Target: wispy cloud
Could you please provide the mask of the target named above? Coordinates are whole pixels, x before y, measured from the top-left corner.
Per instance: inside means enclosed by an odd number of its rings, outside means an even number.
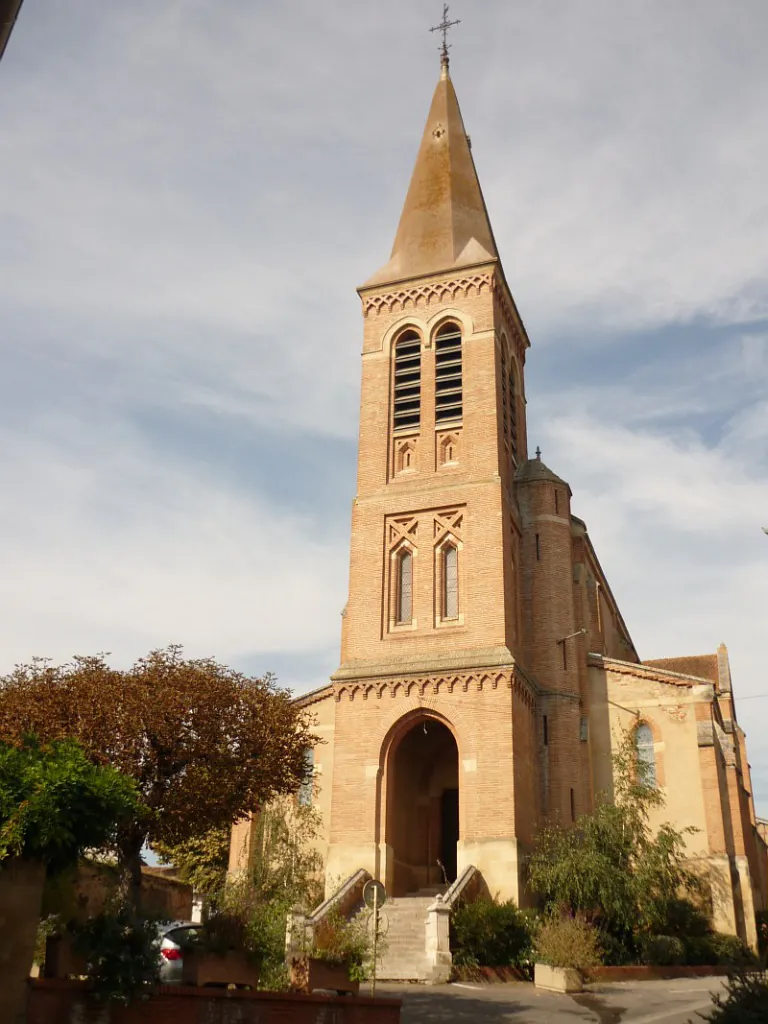
[[[201,463],[186,465],[142,444],[130,431],[102,422],[100,433],[82,437],[70,422],[50,422],[43,438],[0,435],[0,467],[5,493],[15,497],[0,506],[0,532],[4,543],[1,644],[5,666],[36,654],[61,659],[99,649],[110,650],[121,663],[152,647],[181,640],[194,655],[213,654],[239,660],[259,650],[310,651],[324,645],[338,628],[345,597],[342,575],[337,569],[346,559],[346,537],[315,538],[311,516],[293,513],[256,493],[218,486],[217,474]]]
[[[0,662],[108,648],[123,662],[172,639],[258,671],[274,665],[296,686],[319,685],[335,666],[347,574],[348,510],[354,479],[361,323],[354,287],[387,259],[436,73],[433,4],[392,0],[386,18],[373,2],[318,6],[303,0],[267,7],[242,0],[111,3],[44,1],[25,5],[0,70],[0,450],[3,571],[0,581]],[[760,692],[768,541],[758,530],[768,518],[768,265],[766,5],[762,0],[684,2],[491,1],[462,10],[452,55],[454,76],[505,268],[532,337],[527,386],[531,429],[552,467],[569,480],[637,643],[647,657],[706,650],[727,641],[739,692]],[[768,799],[768,731],[761,700],[749,704],[750,746],[763,802]]]

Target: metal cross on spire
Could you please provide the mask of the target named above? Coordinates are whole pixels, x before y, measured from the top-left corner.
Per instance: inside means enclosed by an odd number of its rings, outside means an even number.
[[[444,4],[442,22],[429,30],[432,32],[437,31],[441,31],[443,35],[443,42],[440,48],[441,56],[441,66],[447,68],[449,59],[448,54],[450,47],[447,41],[447,34],[450,28],[461,23],[459,19],[448,21],[449,4]]]

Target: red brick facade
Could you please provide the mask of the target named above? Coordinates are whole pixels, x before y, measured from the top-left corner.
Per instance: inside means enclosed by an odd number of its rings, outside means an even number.
[[[499,261],[452,85],[445,67],[429,115],[391,259],[360,291],[364,327],[357,491],[352,514],[349,597],[343,617],[341,663],[330,686],[304,699],[317,714],[323,742],[315,752],[319,807],[325,820],[328,887],[364,867],[398,896],[449,879],[471,864],[481,871],[490,890],[525,902],[522,862],[545,821],[569,822],[592,808],[596,791],[612,792],[611,756],[623,731],[649,725],[658,784],[666,794],[669,818],[700,830],[690,855],[712,858],[728,890],[717,920],[751,939],[749,916],[766,902],[766,849],[757,832],[743,734],[735,723],[726,653],[641,665],[583,523],[571,513],[571,488],[528,450],[524,369],[529,342]],[[460,362],[451,363],[454,399],[460,375],[460,415],[440,419],[446,375],[439,334],[448,324],[461,335]],[[447,616],[445,546],[456,549],[458,604]],[[409,363],[396,347],[403,334],[411,339]]]

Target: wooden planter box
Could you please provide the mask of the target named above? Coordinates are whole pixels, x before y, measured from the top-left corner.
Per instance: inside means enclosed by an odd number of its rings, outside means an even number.
[[[73,939],[68,935],[61,936],[50,936],[46,938],[45,952],[44,977],[63,979],[72,976],[81,977],[87,974],[85,957],[74,950]]]
[[[293,959],[290,964],[290,979],[292,988],[297,991],[310,992],[321,990],[336,991],[339,995],[344,994],[358,995],[359,991],[359,982],[349,978],[349,968],[345,965],[333,964],[323,960],[314,958]]]
[[[534,969],[534,981],[535,987],[548,991],[566,993],[582,991],[583,985],[582,977],[579,971],[569,968],[554,967],[546,964],[536,963]]]
[[[182,984],[186,986],[227,985],[249,986],[254,989],[257,987],[260,974],[260,964],[252,960],[243,951],[232,951],[222,954],[209,953],[199,950],[187,950],[184,955],[182,966]]]

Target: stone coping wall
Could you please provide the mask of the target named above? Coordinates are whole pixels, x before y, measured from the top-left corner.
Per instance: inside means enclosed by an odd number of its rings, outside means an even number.
[[[138,1001],[128,1006],[96,1007],[88,997],[88,982],[30,979],[26,1024],[80,1024],[85,1020],[100,1024],[286,1024],[375,1024],[399,1024],[401,1000],[389,998],[345,997],[304,994],[215,990],[172,985],[160,985],[150,1000]]]
[[[665,966],[645,965],[629,965],[625,966],[602,966],[586,971],[586,979],[590,982],[618,982],[652,980],[665,980],[728,975],[733,969],[726,966],[676,965]]]

